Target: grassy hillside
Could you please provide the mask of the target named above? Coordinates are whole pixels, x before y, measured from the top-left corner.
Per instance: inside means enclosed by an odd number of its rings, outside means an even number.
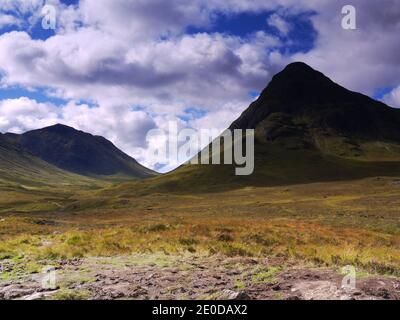
[[[0,212],[6,212],[10,210],[17,212],[43,211],[58,210],[75,192],[84,193],[109,185],[109,183],[99,180],[93,179],[64,171],[20,150],[0,137]]]
[[[134,159],[120,150],[108,140],[102,137],[89,134],[64,125],[56,125],[41,129],[30,131],[20,135],[12,134],[7,134],[3,136],[11,144],[23,151],[31,154],[42,160],[63,170],[81,175],[97,178],[114,180],[114,181],[138,178],[140,179],[155,176],[155,172],[141,165]]]
[[[0,140],[0,185],[24,185],[32,187],[37,186],[52,185],[67,186],[72,185],[89,184],[94,182],[93,180],[85,177],[69,173],[63,170],[57,168],[25,152],[23,152],[15,147]]]
[[[103,192],[118,195],[146,194],[159,192],[166,193],[176,193],[219,192],[246,187],[259,187],[278,186],[318,182],[341,181],[380,176],[400,176],[400,159],[392,157],[389,162],[387,158],[376,161],[345,158],[322,152],[315,149],[289,149],[281,143],[266,143],[258,141],[256,145],[255,172],[249,176],[236,176],[234,165],[185,165],[170,173],[144,181],[130,182],[115,186]]]

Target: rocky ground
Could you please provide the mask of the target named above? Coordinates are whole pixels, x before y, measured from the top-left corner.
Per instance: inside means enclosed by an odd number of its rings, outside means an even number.
[[[0,281],[0,298],[29,300],[42,299],[141,299],[219,299],[228,300],[257,299],[268,300],[272,299],[327,300],[400,299],[400,280],[395,278],[372,276],[357,276],[356,289],[342,289],[343,275],[332,270],[302,266],[277,260],[242,258],[228,258],[223,256],[203,257],[194,255],[177,257],[158,255],[141,255],[125,257],[77,259],[66,261],[60,261],[54,265],[53,273],[44,274],[40,273],[17,275],[12,278]],[[13,268],[12,261],[2,263],[2,273]]]

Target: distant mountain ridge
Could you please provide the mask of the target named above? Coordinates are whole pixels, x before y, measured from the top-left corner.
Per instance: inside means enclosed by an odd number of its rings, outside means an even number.
[[[89,134],[61,124],[57,124],[46,128],[30,131],[20,135],[7,133],[2,138],[3,142],[24,153],[29,154],[65,171],[89,177],[100,177],[123,176],[134,178],[148,178],[157,174],[153,171],[141,165],[134,159],[123,152],[116,147],[109,141],[102,137]]]

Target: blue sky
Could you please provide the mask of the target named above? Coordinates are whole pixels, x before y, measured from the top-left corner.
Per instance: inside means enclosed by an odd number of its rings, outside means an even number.
[[[278,48],[280,52],[292,54],[298,52],[306,52],[312,49],[316,36],[316,32],[309,18],[314,14],[312,11],[290,16],[287,20],[292,26],[290,32],[286,35],[282,35],[276,27],[267,24],[267,22],[270,17],[277,13],[274,11],[268,11],[264,12],[254,12],[236,13],[227,15],[222,13],[216,14],[211,25],[207,28],[189,27],[187,31],[189,33],[206,32],[215,32],[238,36],[244,38],[258,31],[262,31],[280,38],[284,40],[290,39],[294,42]]]
[[[342,7],[347,3],[341,0],[312,2],[304,0],[169,0],[117,0],[113,1],[95,0],[4,0],[0,6],[0,131],[21,132],[60,122],[108,138],[125,151],[150,167],[161,166],[154,162],[145,141],[147,131],[156,128],[166,130],[168,121],[177,121],[183,126],[196,129],[215,128],[222,131],[254,100],[275,74],[292,61],[304,61],[347,88],[367,94],[396,107],[400,107],[400,42],[398,37],[400,26],[400,9],[395,0],[372,1],[354,0],[353,4],[357,12],[357,30],[342,29]],[[57,29],[43,30],[41,11],[46,2],[56,8]]]

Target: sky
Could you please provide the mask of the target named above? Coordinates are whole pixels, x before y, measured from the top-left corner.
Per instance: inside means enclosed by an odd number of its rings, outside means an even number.
[[[241,114],[266,86],[273,76],[291,62],[302,61],[321,71],[338,83],[352,90],[364,93],[395,107],[400,107],[400,0],[211,0],[0,0],[0,132],[19,133],[59,123],[108,138],[118,147],[148,167],[164,172],[172,169],[170,162],[159,163],[146,140],[147,131],[154,129],[168,130],[170,121],[175,121],[183,128],[224,130]],[[349,4],[356,8],[356,30],[347,30],[342,27],[342,7]],[[42,10],[45,5],[52,5],[56,10],[56,29],[42,28]]]

